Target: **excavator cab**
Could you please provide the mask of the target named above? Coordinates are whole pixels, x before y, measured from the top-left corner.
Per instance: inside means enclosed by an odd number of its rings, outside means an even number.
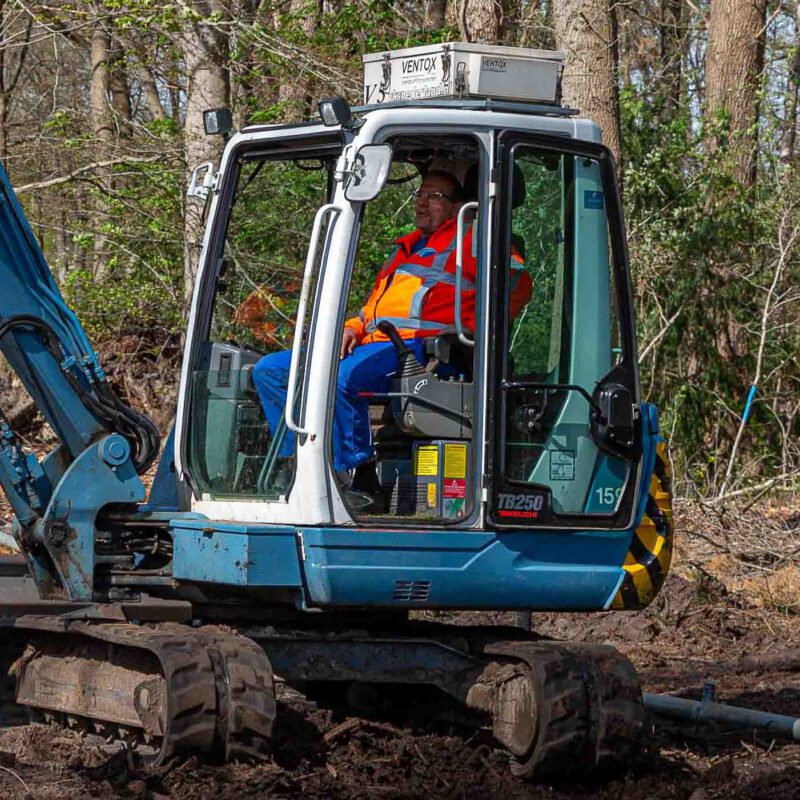
[[[555,112],[495,120],[485,129],[476,128],[474,112],[410,108],[367,115],[358,133],[316,125],[310,130],[245,132],[228,147],[206,264],[200,281],[183,397],[185,473],[199,503],[232,502],[246,515],[258,507],[290,505],[298,471],[330,479],[331,420],[340,336],[344,320],[357,314],[398,237],[415,229],[413,192],[430,169],[447,171],[468,187],[458,206],[458,239],[469,241],[478,265],[475,283],[462,275],[464,252],[455,260],[453,325],[425,339],[423,360],[406,352],[387,392],[373,397],[374,483],[384,502],[376,509],[351,508],[333,481],[329,488],[342,502],[318,511],[321,520],[412,523],[420,519],[441,526],[490,522],[497,527],[536,524],[617,526],[630,523],[642,450],[630,290],[618,193],[609,152],[599,144],[546,133],[547,127],[574,127],[574,120]],[[266,352],[294,351],[293,407],[278,419],[267,420],[253,384],[253,370]],[[382,188],[368,201],[348,200],[348,181],[360,149],[383,145],[392,156]],[[461,317],[467,303],[475,305],[476,330],[467,330]],[[438,114],[461,122],[440,133],[430,120]],[[530,288],[520,308],[513,293],[522,276]],[[392,319],[378,323],[392,337]],[[425,304],[425,283],[414,302]],[[306,252],[313,228],[313,252]]]
[[[292,607],[438,607],[595,609],[646,605],[664,580],[670,556],[669,480],[655,408],[640,399],[630,276],[615,164],[596,126],[559,104],[560,54],[455,43],[365,57],[365,106],[351,108],[341,97],[321,100],[318,119],[291,125],[253,125],[228,138],[217,172],[207,163],[195,172],[189,194],[206,203],[207,226],[189,320],[175,427],[147,503],[139,477],[156,456],[153,424],[118,404],[80,327],[63,304],[18,204],[9,204],[5,269],[16,304],[0,327],[0,344],[65,445],[40,465],[26,457],[12,432],[6,432],[0,476],[17,514],[18,536],[43,594],[83,601],[159,591],[228,603],[243,588]],[[425,177],[444,172],[462,188],[450,199],[452,236],[438,252],[427,243],[402,269],[412,277],[408,311],[401,320],[377,298],[369,324],[397,349],[387,382],[357,395],[370,414],[357,425],[369,444],[355,468],[338,469],[335,450],[348,430],[336,381],[349,362],[340,358],[346,320],[358,318],[382,268],[417,225],[413,196]],[[91,495],[81,492],[87,470],[104,476]],[[212,556],[227,551],[235,569]],[[268,362],[273,382],[261,380]]]

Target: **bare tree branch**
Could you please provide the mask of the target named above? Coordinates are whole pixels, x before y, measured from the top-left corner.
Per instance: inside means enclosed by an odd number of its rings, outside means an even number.
[[[83,166],[65,175],[38,182],[30,183],[15,187],[15,193],[19,195],[28,192],[64,184],[75,180],[86,174],[97,170],[111,167],[122,164],[151,163],[165,160],[163,154],[139,157],[130,156],[94,162]]]

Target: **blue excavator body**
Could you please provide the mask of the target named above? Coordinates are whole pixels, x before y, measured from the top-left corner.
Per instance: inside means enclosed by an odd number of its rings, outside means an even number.
[[[43,596],[82,602],[134,597],[143,593],[206,596],[225,603],[227,586],[241,603],[241,590],[250,590],[260,602],[288,603],[298,608],[355,607],[597,610],[642,607],[655,595],[668,570],[672,536],[668,470],[655,407],[641,402],[636,417],[638,450],[632,523],[622,528],[503,528],[486,525],[460,530],[405,523],[395,528],[385,518],[379,528],[351,521],[343,525],[242,521],[211,517],[190,507],[175,468],[175,433],[169,436],[148,502],[138,472],[155,458],[153,425],[115,400],[98,360],[75,314],[66,306],[5,172],[0,172],[3,201],[0,207],[0,279],[5,288],[0,301],[0,348],[61,442],[41,463],[25,451],[4,417],[1,421],[0,479],[16,515],[15,533]],[[121,583],[97,581],[98,516],[112,508],[113,525],[159,525],[171,551],[153,576],[148,569],[140,582],[135,578],[142,557],[132,554]],[[603,460],[599,458],[585,502],[602,491]],[[201,591],[184,593],[186,585]]]
[[[60,442],[43,460],[29,452],[0,413],[0,482],[15,513],[13,532],[42,598],[75,603],[72,615],[10,623],[38,641],[17,671],[19,703],[97,720],[113,705],[115,723],[161,743],[157,761],[185,749],[222,750],[227,757],[256,755],[271,732],[275,709],[270,661],[288,682],[306,687],[333,682],[430,684],[492,722],[494,734],[514,755],[517,774],[530,776],[577,761],[602,767],[614,741],[634,742],[641,725],[641,695],[632,665],[609,647],[544,645],[532,633],[454,632],[409,622],[409,612],[442,609],[593,611],[642,608],[655,597],[669,569],[672,541],[670,470],[655,406],[640,399],[630,279],[619,191],[612,158],[594,125],[555,105],[446,100],[431,103],[401,102],[298,126],[254,126],[228,140],[218,172],[195,173],[191,192],[209,203],[208,225],[189,322],[175,429],[168,435],[148,498],[141,476],[156,460],[160,441],[153,423],[117,398],[76,316],[67,307],[4,170],[0,177],[0,349]],[[452,259],[436,274],[456,297],[455,326],[426,341],[427,364],[412,363],[397,340],[399,367],[384,393],[369,393],[375,448],[369,506],[358,474],[342,477],[333,467],[335,396],[342,326],[376,271],[369,225],[396,219],[408,208],[407,184],[425,170],[444,168],[464,184]],[[276,342],[292,349],[284,418],[270,431],[252,380],[253,369]],[[130,701],[102,694],[117,678],[83,684],[85,673],[62,660],[74,643],[74,663],[130,665]],[[523,265],[531,277],[527,306],[511,308],[515,281]],[[405,265],[407,275],[419,279],[413,308],[422,309],[433,281]],[[168,626],[191,619],[236,625],[243,637],[215,627]],[[467,302],[475,306],[475,331],[461,322]],[[284,279],[304,259],[302,287]],[[465,273],[465,242],[470,240],[475,274]],[[537,55],[548,75],[557,61]],[[459,55],[443,45],[442,64]]]

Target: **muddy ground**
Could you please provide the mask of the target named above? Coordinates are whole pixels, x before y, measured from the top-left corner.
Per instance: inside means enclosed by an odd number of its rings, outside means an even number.
[[[454,800],[545,798],[556,800],[678,799],[699,800],[759,798],[777,800],[800,798],[800,745],[765,735],[708,725],[683,725],[651,717],[643,734],[639,751],[624,770],[597,780],[575,773],[558,782],[524,784],[509,776],[506,756],[485,732],[395,716],[365,719],[320,707],[284,690],[280,700],[272,758],[264,764],[216,765],[189,758],[156,770],[143,769],[134,753],[109,749],[69,731],[19,723],[21,718],[8,712],[0,721],[0,798],[34,798],[38,800],[76,800],[80,798],[197,798],[221,800],[228,798],[446,798]],[[681,508],[678,527],[683,529],[672,573],[656,602],[644,612],[583,615],[534,614],[534,630],[555,638],[612,643],[628,654],[640,671],[644,689],[698,698],[705,681],[714,680],[720,701],[800,717],[800,568],[795,545],[798,522],[785,505],[777,511],[764,504],[735,519],[693,506]],[[458,624],[512,623],[511,614],[437,614],[433,618]]]

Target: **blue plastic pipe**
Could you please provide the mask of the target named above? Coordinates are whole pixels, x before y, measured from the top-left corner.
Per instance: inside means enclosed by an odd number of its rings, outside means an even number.
[[[751,384],[746,400],[745,406],[742,417],[742,422],[746,424],[748,422],[752,407],[757,391],[757,384]]]
[[[730,724],[738,727],[763,730],[770,734],[800,741],[800,719],[793,717],[737,707],[710,701],[697,701],[660,694],[644,693],[643,698],[644,706],[651,711],[661,715],[673,718],[698,722],[716,722]]]

